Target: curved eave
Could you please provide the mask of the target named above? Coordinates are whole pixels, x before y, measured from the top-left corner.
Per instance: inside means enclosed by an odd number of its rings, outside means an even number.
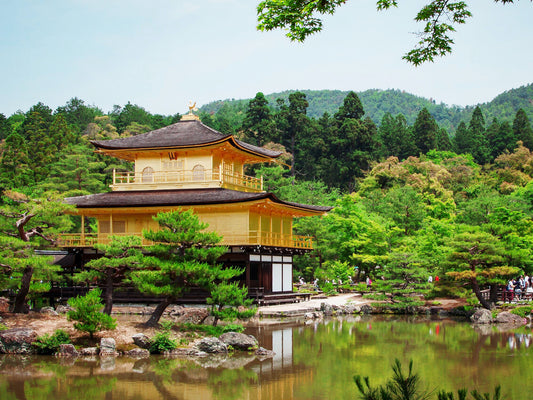
[[[247,204],[253,206],[266,205],[288,211],[296,217],[322,215],[329,211],[332,207],[317,206],[286,202],[279,199],[272,193],[246,193],[225,189],[191,189],[187,190],[145,191],[112,192],[86,196],[82,196],[65,199],[67,203],[77,206],[78,214],[85,214],[92,211],[102,211],[106,209],[130,209],[134,208],[141,209],[158,208],[215,206]]]
[[[272,161],[281,155],[281,152],[274,152],[277,154],[269,155],[263,154],[257,151],[254,151],[246,147],[231,135],[220,140],[203,143],[185,145],[150,147],[146,147],[124,148],[124,149],[102,146],[93,141],[90,142],[97,148],[97,152],[128,161],[136,161],[135,153],[152,152],[179,151],[197,149],[205,149],[221,147],[226,143],[232,146],[238,152],[242,152],[241,157],[246,160],[246,163],[258,163]]]

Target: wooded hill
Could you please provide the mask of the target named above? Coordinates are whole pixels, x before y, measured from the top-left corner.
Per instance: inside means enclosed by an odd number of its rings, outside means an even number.
[[[460,122],[469,120],[476,106],[480,107],[487,122],[491,122],[495,117],[499,120],[512,120],[518,109],[522,108],[530,120],[533,120],[533,83],[501,93],[490,102],[464,107],[439,103],[432,99],[428,99],[414,95],[402,90],[394,89],[383,90],[379,89],[371,89],[357,93],[363,105],[366,115],[372,119],[378,125],[387,112],[395,116],[399,114],[404,115],[408,123],[412,125],[421,109],[426,108],[435,119],[439,126],[446,129],[450,134],[454,133]],[[319,118],[326,112],[331,115],[337,112],[349,91],[333,90],[298,90],[306,95],[309,106],[307,110],[307,116],[314,118]],[[209,113],[217,113],[222,110],[223,114],[235,114],[235,119],[244,112],[250,99],[227,99],[211,102],[201,107],[199,111]],[[275,108],[277,99],[288,101],[289,95],[297,90],[289,90],[278,93],[265,94],[271,108]]]

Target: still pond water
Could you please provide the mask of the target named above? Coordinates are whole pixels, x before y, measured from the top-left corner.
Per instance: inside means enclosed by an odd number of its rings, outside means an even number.
[[[391,374],[391,365],[397,357],[406,368],[411,358],[425,385],[431,388],[451,390],[463,387],[477,388],[484,392],[492,391],[496,384],[502,384],[504,399],[524,400],[533,398],[533,382],[532,329],[528,327],[502,332],[492,327],[475,328],[466,323],[449,320],[350,317],[306,325],[298,324],[256,328],[247,332],[258,336],[261,346],[275,350],[275,358],[261,361],[251,356],[232,357],[224,360],[210,358],[191,361],[158,357],[142,360],[133,360],[126,357],[103,359],[58,360],[52,357],[29,357],[25,358],[4,356],[0,360],[0,399],[56,399],[154,400],[163,399],[276,399],[355,399],[359,397],[353,381],[353,375],[371,376],[371,384],[383,383]]]

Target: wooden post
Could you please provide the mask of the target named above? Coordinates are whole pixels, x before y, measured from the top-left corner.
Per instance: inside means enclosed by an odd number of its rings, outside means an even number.
[[[85,217],[82,213],[81,218],[81,235],[80,239],[81,243],[80,244],[81,246],[85,246]]]

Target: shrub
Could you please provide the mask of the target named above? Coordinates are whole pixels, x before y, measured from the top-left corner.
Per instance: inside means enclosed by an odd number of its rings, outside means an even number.
[[[112,329],[116,329],[116,320],[110,316],[101,312],[103,305],[101,301],[101,289],[93,289],[86,294],[86,296],[79,296],[75,298],[71,298],[68,303],[74,310],[68,312],[67,315],[68,320],[79,321],[74,324],[74,328],[80,331],[89,333],[91,340],[93,337],[94,333],[103,330]]]
[[[526,318],[531,315],[532,309],[533,311],[533,306],[522,306],[514,308],[510,312],[512,313],[520,316],[524,318]]]
[[[239,324],[230,324],[222,326],[216,325],[218,326],[206,325],[198,325],[187,323],[180,326],[181,331],[186,331],[201,332],[209,336],[213,336],[217,337],[227,332],[237,332],[241,333],[244,331],[244,327]]]
[[[47,355],[51,355],[57,352],[61,344],[67,344],[71,343],[68,333],[63,330],[59,329],[51,335],[47,334],[37,337],[35,342],[31,343],[36,349],[38,354]]]
[[[149,351],[153,354],[159,354],[176,349],[178,345],[176,341],[170,338],[171,330],[174,324],[170,321],[166,321],[160,324],[162,328],[152,339],[152,342]]]

